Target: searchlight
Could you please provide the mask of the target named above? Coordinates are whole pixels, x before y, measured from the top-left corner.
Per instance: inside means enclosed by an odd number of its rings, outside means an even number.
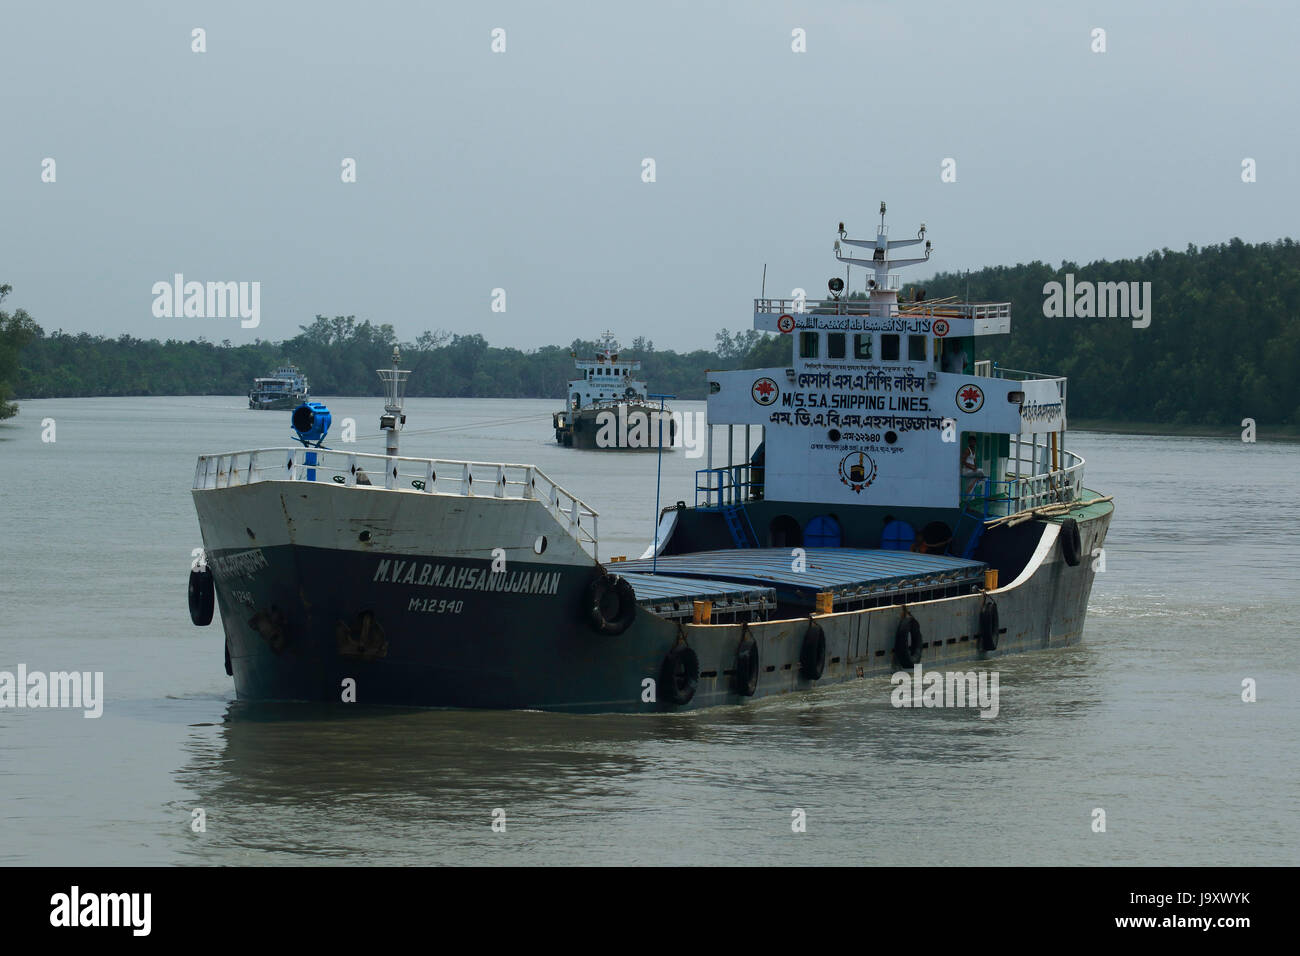
[[[322,403],[313,401],[301,404],[293,410],[291,422],[297,438],[306,447],[321,447],[332,422],[332,416],[327,406]]]

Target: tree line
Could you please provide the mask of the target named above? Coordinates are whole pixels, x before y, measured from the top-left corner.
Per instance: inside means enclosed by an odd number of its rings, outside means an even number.
[[[452,397],[564,398],[567,382],[577,376],[573,356],[592,357],[599,347],[595,341],[577,339],[567,346],[549,345],[530,352],[493,346],[481,335],[428,331],[412,342],[400,342],[392,326],[346,316],[317,316],[294,337],[283,342],[258,341],[241,345],[206,341],[148,340],[125,335],[116,338],[61,331],[46,334],[36,325],[23,341],[13,338],[12,352],[22,354],[15,364],[14,391],[23,398],[247,393],[254,378],[270,374],[276,366],[291,360],[308,378],[313,395],[381,395],[383,390],[374,369],[390,366],[393,347],[400,347],[402,367],[412,370],[406,393],[411,396]],[[683,353],[658,349],[643,336],[622,350],[620,358],[642,360],[642,377],[652,390],[698,400],[706,395],[705,368],[738,368],[762,335],[752,330],[735,334],[723,330],[714,349]]]
[[[1261,424],[1300,425],[1300,396],[1288,385],[1300,362],[1300,245],[1290,239],[1252,245],[1237,240],[1176,253],[1167,249],[1133,259],[1052,265],[1039,262],[961,273],[943,272],[922,283],[930,301],[945,296],[1012,303],[1012,335],[982,338],[977,351],[1003,366],[1068,376],[1071,417],[1192,425],[1231,426],[1250,416]],[[482,335],[427,331],[413,342],[400,343],[392,327],[349,316],[318,316],[295,337],[281,342],[162,341],[45,331],[22,309],[0,315],[0,418],[13,408],[8,398],[246,393],[252,380],[290,359],[309,377],[313,393],[325,395],[380,395],[375,369],[390,365],[393,346],[401,345],[403,367],[413,369],[407,392],[411,396],[561,398],[575,373],[572,355],[594,355],[598,343],[582,339],[529,351],[492,346]],[[659,349],[643,336],[623,350],[623,357],[639,359],[651,390],[693,400],[706,397],[705,369],[782,366],[789,361],[790,340],[750,330],[733,333],[724,329],[715,335],[715,348],[682,353]],[[1063,281],[1068,272],[1079,282],[1151,282],[1151,325],[1138,329],[1126,318],[1050,318],[1045,315],[1045,284]],[[901,297],[911,299],[918,290],[906,286]],[[0,301],[11,290],[0,285]]]
[[[1300,245],[1291,239],[1251,245],[1237,240],[1178,252],[1164,249],[1136,259],[1083,263],[1063,262],[1059,268],[1040,262],[961,273],[943,273],[924,283],[927,299],[951,295],[978,301],[1011,301],[1012,335],[989,337],[981,354],[1005,367],[1067,375],[1071,417],[1185,425],[1238,426],[1247,416],[1261,424],[1300,425],[1300,395],[1289,385],[1300,363]],[[1150,326],[1136,329],[1127,318],[1045,317],[1046,283],[1063,283],[1068,273],[1078,282],[1151,282]]]

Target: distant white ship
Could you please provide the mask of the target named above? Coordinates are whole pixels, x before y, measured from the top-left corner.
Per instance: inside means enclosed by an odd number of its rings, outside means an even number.
[[[291,409],[308,399],[309,389],[307,379],[295,365],[289,364],[278,367],[272,376],[256,378],[249,394],[249,407],[253,409],[263,409],[278,410]]]

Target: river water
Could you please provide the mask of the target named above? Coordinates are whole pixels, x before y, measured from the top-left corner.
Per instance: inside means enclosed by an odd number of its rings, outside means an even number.
[[[71,710],[0,709],[0,857],[5,864],[345,864],[641,863],[1028,864],[1295,864],[1300,826],[1300,573],[1295,544],[1300,522],[1300,445],[1074,432],[1069,446],[1087,459],[1087,487],[1116,496],[1116,510],[1081,646],[998,660],[1001,700],[997,718],[981,720],[976,710],[893,708],[888,677],[685,715],[574,716],[521,712],[422,711],[240,704],[223,669],[221,629],[192,627],[184,597],[190,552],[201,543],[189,491],[197,454],[290,444],[287,413],[252,412],[234,397],[33,400],[0,429],[0,671],[103,671],[105,704],[99,720]],[[562,450],[550,438],[551,401],[412,399],[401,451],[407,455],[534,463],[601,512],[602,555],[639,555],[653,532],[656,457]],[[326,399],[336,418],[357,420],[357,451],[382,451],[377,399]],[[693,471],[704,463],[677,451],[663,457],[662,502],[693,499]],[[1247,679],[1256,685],[1256,702],[1241,700]],[[204,810],[205,831],[191,827],[196,808]],[[505,832],[492,828],[494,810],[504,811]]]

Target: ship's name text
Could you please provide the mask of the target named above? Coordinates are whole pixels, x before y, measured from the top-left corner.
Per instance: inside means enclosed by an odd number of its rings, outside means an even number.
[[[494,573],[488,568],[483,569],[387,559],[379,561],[372,581],[376,582],[508,593],[521,593],[545,595],[555,595],[558,591],[561,572],[502,571]]]
[[[210,563],[217,573],[224,577],[238,575],[246,577],[253,577],[255,572],[270,567],[261,549],[254,549],[210,558]]]

